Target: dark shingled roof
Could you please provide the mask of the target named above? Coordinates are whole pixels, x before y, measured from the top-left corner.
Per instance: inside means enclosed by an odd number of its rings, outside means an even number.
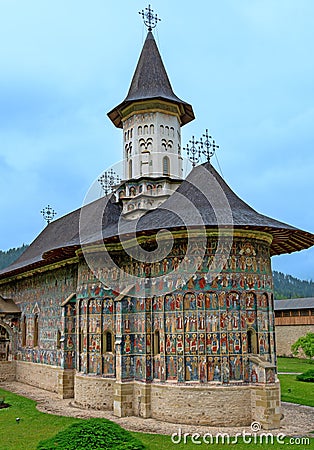
[[[271,247],[271,255],[277,255],[297,251],[311,247],[314,243],[314,235],[268,217],[257,212],[237,196],[224,181],[210,163],[206,163],[200,166],[195,167],[174,193],[158,208],[148,212],[137,221],[127,220],[121,217],[121,205],[113,202],[113,196],[103,197],[50,223],[20,257],[17,261],[10,266],[0,271],[0,279],[63,259],[69,258],[75,255],[75,251],[81,247],[80,232],[84,237],[81,244],[88,244],[97,242],[103,239],[113,239],[120,235],[127,235],[133,232],[133,228],[136,223],[136,232],[147,234],[162,229],[174,230],[184,226],[195,227],[203,225],[209,228],[217,228],[218,225],[225,228],[248,229],[267,232],[273,236]]]
[[[107,114],[115,126],[122,128],[121,115],[121,111],[131,103],[145,100],[158,99],[169,101],[178,105],[181,113],[181,124],[183,125],[191,121],[195,118],[191,105],[183,101],[174,94],[166,71],[154,38],[152,32],[148,32],[132,81],[127,96],[124,101]]]
[[[314,308],[314,299],[313,297],[311,298],[303,298],[291,299],[275,300],[274,303],[274,311],[287,310],[306,309],[310,309]]]

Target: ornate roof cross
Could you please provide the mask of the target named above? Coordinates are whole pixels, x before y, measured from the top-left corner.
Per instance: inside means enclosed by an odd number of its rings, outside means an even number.
[[[150,31],[157,26],[158,21],[162,21],[160,20],[162,19],[158,18],[157,14],[153,14],[154,11],[152,10],[150,5],[148,5],[148,7],[138,13],[142,15],[142,16],[144,23],[148,29],[148,31]]]
[[[119,177],[113,169],[109,169],[111,170],[105,172],[99,177],[98,181],[104,191],[105,195],[106,195],[111,191],[113,190],[113,186],[117,184],[121,181]]]
[[[187,153],[188,158],[192,164],[193,168],[199,161],[201,156],[201,152],[199,147],[198,144],[199,144],[195,139],[193,135],[192,138],[189,142],[191,145],[191,147],[190,148],[188,143],[185,148],[183,148]]]
[[[48,205],[41,211],[41,215],[42,213],[44,219],[47,223],[48,225],[51,222],[56,214],[56,213],[50,205]]]
[[[210,163],[210,158],[214,155],[215,151],[219,148],[219,145],[216,145],[215,141],[208,133],[208,129],[206,129],[205,134],[203,134],[199,141],[196,143],[200,145],[201,152],[206,158],[208,163],[209,161]],[[204,142],[203,140],[202,138],[204,138]]]

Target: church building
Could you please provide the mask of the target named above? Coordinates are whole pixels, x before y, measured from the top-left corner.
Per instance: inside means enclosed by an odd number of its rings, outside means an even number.
[[[17,261],[0,272],[0,380],[15,380],[55,392],[80,407],[110,410],[118,417],[137,416],[172,422],[216,426],[245,426],[256,420],[266,429],[278,428],[280,424],[280,387],[276,372],[273,286],[270,256],[302,250],[314,245],[314,235],[258,213],[235,194],[211,164],[210,157],[215,147],[208,134],[189,150],[194,167],[184,180],[181,140],[181,127],[194,120],[193,107],[174,94],[152,32],[156,19],[149,8],[145,16],[148,32],[126,98],[108,113],[109,118],[123,133],[123,179],[114,185],[109,193],[48,224]],[[205,150],[206,162],[198,164],[200,148]]]

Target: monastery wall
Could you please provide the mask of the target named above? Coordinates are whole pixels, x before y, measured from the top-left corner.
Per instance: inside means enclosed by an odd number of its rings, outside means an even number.
[[[292,356],[291,345],[297,341],[299,337],[304,336],[309,332],[314,333],[314,325],[307,325],[276,325],[275,330],[276,348],[277,356]]]
[[[62,369],[52,366],[21,361],[16,361],[16,381],[24,383],[43,389],[53,392],[58,393],[58,376],[62,373]]]

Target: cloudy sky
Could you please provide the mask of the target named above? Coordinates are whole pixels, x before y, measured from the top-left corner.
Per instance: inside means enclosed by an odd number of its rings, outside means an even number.
[[[59,217],[80,206],[90,186],[102,171],[122,159],[122,133],[113,126],[105,114],[123,100],[127,92],[146,33],[138,12],[148,5],[142,0],[121,0],[117,2],[98,0],[85,1],[81,0],[0,0],[0,213],[0,250],[32,242],[45,225],[40,210],[49,203],[54,207]],[[200,0],[196,2],[185,0],[157,0],[151,5],[162,19],[155,36],[175,93],[193,105],[196,119],[182,129],[183,147],[192,135],[200,136],[207,127],[220,146],[218,158],[224,177],[233,190],[259,212],[314,233],[313,193],[314,189],[314,61],[313,54],[314,32],[314,2],[310,0]],[[305,279],[314,279],[314,250],[307,250],[296,254],[273,258],[273,268]]]

